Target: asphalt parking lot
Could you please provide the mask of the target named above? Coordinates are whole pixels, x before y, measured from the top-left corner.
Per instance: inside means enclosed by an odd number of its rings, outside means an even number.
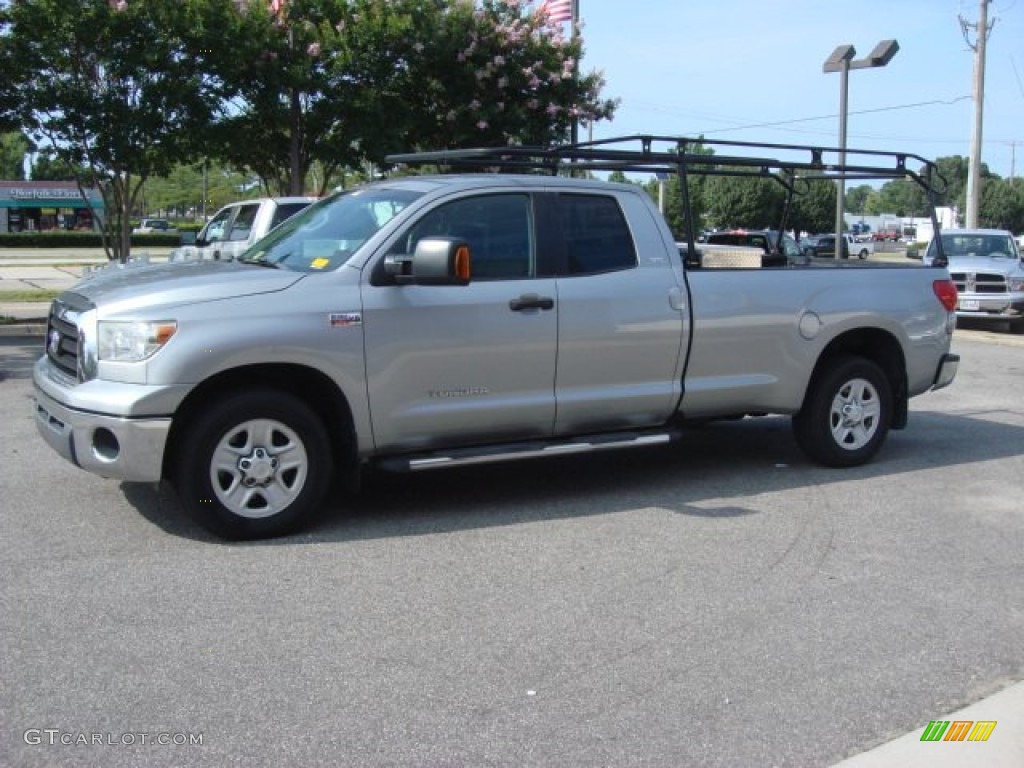
[[[5,428],[1,551],[7,574],[0,587],[0,766],[151,766],[829,766],[1023,679],[1024,491],[1024,345],[1020,336],[968,330],[954,344],[964,361],[953,387],[914,400],[909,430],[893,434],[875,463],[848,471],[811,466],[799,455],[785,419],[744,420],[694,430],[673,447],[403,476],[371,473],[359,498],[336,497],[320,525],[303,535],[269,542],[225,545],[182,518],[170,488],[123,485],[83,473],[58,458],[39,440],[28,411],[29,372],[38,344],[0,338],[0,417]],[[985,750],[1010,731],[996,727],[989,744],[921,744],[922,749],[960,748],[966,765],[986,765]]]

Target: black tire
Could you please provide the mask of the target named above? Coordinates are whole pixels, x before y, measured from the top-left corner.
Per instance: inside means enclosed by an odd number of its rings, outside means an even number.
[[[883,444],[891,424],[893,396],[890,383],[881,368],[870,360],[851,355],[836,359],[812,381],[802,408],[793,418],[793,428],[799,446],[810,459],[827,466],[844,467],[861,465],[870,460]]]
[[[281,391],[263,389],[236,395],[216,401],[200,412],[186,430],[172,477],[182,504],[199,523],[218,536],[236,541],[285,535],[308,523],[318,510],[327,488],[331,470],[331,448],[326,430],[314,412],[300,400]]]
[[[869,254],[868,253],[867,249],[861,249],[858,255],[859,259],[861,260],[865,260],[867,259]]]

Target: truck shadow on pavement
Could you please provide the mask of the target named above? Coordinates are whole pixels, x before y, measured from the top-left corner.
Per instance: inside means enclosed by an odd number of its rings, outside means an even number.
[[[761,494],[875,478],[1022,456],[1017,446],[1024,445],[1024,412],[993,412],[958,415],[916,410],[906,431],[893,432],[873,464],[849,469],[830,469],[810,463],[797,448],[786,416],[716,423],[686,431],[679,442],[668,446],[403,474],[367,470],[360,494],[331,493],[318,520],[302,532],[287,537],[251,543],[260,546],[412,536],[594,516],[643,509],[659,509],[706,521],[761,514],[744,502]],[[219,543],[184,513],[173,491],[169,486],[122,484],[125,497],[147,519],[173,535]]]

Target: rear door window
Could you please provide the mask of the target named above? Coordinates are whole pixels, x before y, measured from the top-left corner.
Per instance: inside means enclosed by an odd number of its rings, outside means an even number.
[[[246,241],[249,237],[260,207],[258,203],[240,206],[232,224],[226,239],[230,241]]]
[[[566,272],[570,275],[598,274],[635,268],[637,264],[636,249],[623,212],[614,197],[602,195],[563,194],[558,196],[562,230],[566,251]]]
[[[272,229],[295,214],[307,207],[310,203],[304,202],[299,203],[282,203],[277,205],[274,214],[271,224]]]

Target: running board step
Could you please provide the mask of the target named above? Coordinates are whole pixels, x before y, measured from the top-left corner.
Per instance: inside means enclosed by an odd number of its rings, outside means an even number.
[[[569,440],[544,442],[538,441],[456,449],[448,451],[415,454],[385,458],[375,464],[386,471],[407,472],[516,460],[584,453],[615,449],[644,447],[669,443],[679,436],[678,431],[659,431],[598,434]]]

